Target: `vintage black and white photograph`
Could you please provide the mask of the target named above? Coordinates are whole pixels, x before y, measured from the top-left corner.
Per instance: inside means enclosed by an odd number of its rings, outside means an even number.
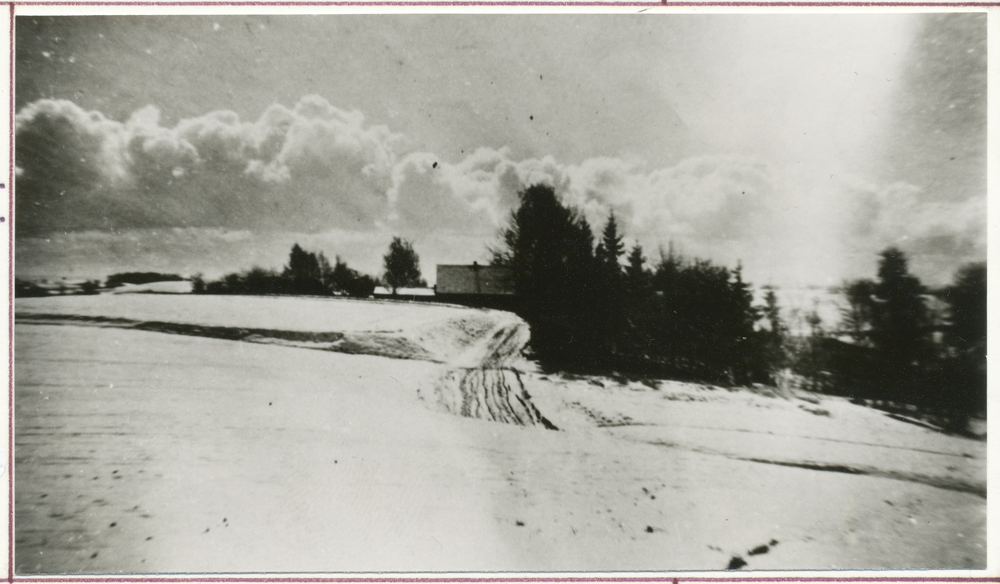
[[[657,7],[597,13],[356,13],[320,7],[311,15],[257,5],[255,14],[203,13],[53,14],[53,7],[16,6],[13,21],[13,570],[18,576],[53,574],[757,572],[796,570],[985,570],[987,566],[986,293],[987,233],[987,14],[985,9],[704,12]]]

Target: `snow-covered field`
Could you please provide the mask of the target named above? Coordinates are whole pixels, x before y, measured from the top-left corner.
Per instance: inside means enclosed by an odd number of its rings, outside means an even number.
[[[651,383],[542,373],[517,355],[528,334],[523,322],[506,313],[428,305],[331,299],[105,295],[17,300],[15,336],[15,566],[18,573],[465,571],[636,571],[752,569],[985,568],[986,559],[986,443],[941,434],[832,397],[717,388],[672,382]]]
[[[455,314],[455,308],[441,305],[380,302],[335,298],[319,298],[189,295],[163,297],[159,295],[98,295],[17,299],[15,307],[16,315],[45,314],[67,314],[149,321],[196,323],[201,325],[264,328],[280,330],[321,331],[398,331],[444,320]]]

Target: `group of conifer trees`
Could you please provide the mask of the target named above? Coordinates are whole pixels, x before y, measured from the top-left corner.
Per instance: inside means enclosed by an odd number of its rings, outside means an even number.
[[[931,291],[908,271],[906,255],[895,247],[882,251],[877,280],[859,280],[843,287],[847,303],[840,326],[827,331],[815,310],[804,317],[810,333],[792,337],[781,317],[774,289],[768,289],[762,306],[754,306],[753,293],[739,266],[732,270],[705,260],[683,258],[672,246],[649,265],[639,244],[626,252],[616,218],[611,213],[597,241],[589,223],[576,210],[562,203],[550,186],[534,185],[522,191],[520,202],[490,250],[493,264],[511,268],[517,311],[532,327],[531,347],[541,360],[557,366],[579,369],[653,374],[725,384],[774,383],[777,372],[789,369],[807,378],[813,388],[868,399],[882,400],[936,411],[961,426],[966,416],[985,412],[986,382],[986,264],[973,264],[961,268],[951,286]],[[937,313],[928,307],[937,298]]]
[[[514,210],[491,251],[493,264],[510,267],[520,315],[532,326],[531,348],[545,361],[578,369],[613,369],[709,380],[727,384],[769,380],[774,364],[767,362],[767,335],[754,329],[762,311],[754,305],[750,286],[742,280],[741,268],[731,269],[703,260],[688,260],[670,248],[652,268],[647,267],[642,247],[635,245],[627,254],[616,218],[611,214],[597,242],[589,224],[578,212],[560,202],[551,186],[535,185],[523,190],[519,207]]]
[[[906,404],[937,412],[960,427],[969,415],[986,412],[987,272],[985,263],[968,264],[959,268],[951,285],[931,290],[909,272],[907,258],[901,250],[891,247],[881,253],[876,280],[862,279],[848,283],[843,289],[847,302],[842,317],[843,330],[854,341],[848,345],[833,339],[819,339],[821,364],[831,375],[831,390],[861,399],[897,404]]]

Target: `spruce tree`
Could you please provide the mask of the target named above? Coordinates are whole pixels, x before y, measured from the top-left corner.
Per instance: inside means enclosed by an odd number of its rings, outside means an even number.
[[[965,265],[956,273],[955,282],[947,291],[946,300],[950,306],[950,315],[951,327],[948,342],[963,352],[982,350],[984,355],[987,335],[987,267],[985,263]]]
[[[630,295],[635,299],[642,298],[647,294],[648,284],[648,275],[644,267],[646,259],[643,255],[643,249],[637,242],[630,252],[628,258],[628,264],[625,269],[627,282]]]
[[[605,227],[602,237],[603,257],[598,256],[604,263],[609,275],[613,275],[617,277],[621,272],[621,267],[619,263],[619,259],[624,253],[625,247],[622,241],[622,237],[618,233],[618,228],[617,221],[613,212],[611,212],[608,222]]]
[[[951,424],[953,430],[964,431],[969,417],[974,414],[984,413],[986,409],[987,383],[987,269],[985,262],[963,266],[956,274],[954,284],[945,290],[945,298],[949,305],[950,326],[945,337],[946,342],[953,348],[953,356],[946,365],[950,373],[950,379],[944,397],[958,414]]]
[[[909,273],[905,254],[897,248],[891,247],[881,253],[882,257],[878,273],[879,280],[875,286],[874,323],[872,336],[877,346],[897,361],[906,363],[915,361],[924,355],[924,328],[927,323],[927,312],[922,295],[925,290],[919,279]]]
[[[926,291],[918,279],[909,273],[905,254],[897,248],[891,247],[882,252],[877,281],[874,291],[873,318],[871,337],[875,347],[880,350],[884,363],[882,383],[892,391],[890,398],[908,400],[913,396],[904,394],[904,388],[913,387],[918,364],[925,361],[929,355],[925,334],[928,317],[922,294]]]

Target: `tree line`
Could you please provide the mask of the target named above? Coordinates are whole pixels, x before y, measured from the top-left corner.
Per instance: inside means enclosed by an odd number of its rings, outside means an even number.
[[[377,286],[383,283],[395,294],[400,287],[427,286],[420,273],[419,259],[410,242],[395,236],[389,246],[388,253],[383,257],[385,269],[382,280],[350,268],[340,256],[336,256],[332,265],[323,252],[316,253],[304,250],[297,243],[292,246],[286,266],[280,271],[255,266],[248,270],[227,274],[217,281],[206,281],[200,273],[192,276],[192,292],[198,294],[281,295],[341,295],[362,298],[371,296]]]
[[[516,311],[532,326],[531,348],[542,361],[564,368],[628,372],[726,384],[775,383],[779,374],[791,370],[813,388],[855,397],[887,400],[937,411],[959,425],[966,416],[985,411],[986,381],[986,264],[961,267],[952,286],[930,291],[908,271],[906,255],[895,247],[882,251],[877,280],[859,280],[843,286],[847,301],[840,328],[826,331],[816,309],[804,315],[808,335],[790,334],[774,290],[766,287],[762,305],[755,305],[751,285],[744,280],[740,264],[733,269],[702,259],[685,257],[671,245],[650,262],[639,244],[626,251],[617,219],[612,212],[598,238],[587,221],[576,209],[563,204],[549,185],[534,185],[520,192],[520,201],[489,250],[493,264],[510,268]],[[926,303],[931,297],[948,307],[936,316]]]
[[[362,298],[371,296],[377,285],[385,284],[395,295],[399,288],[427,286],[421,275],[418,255],[410,242],[397,236],[392,239],[387,253],[383,256],[384,270],[381,279],[360,273],[350,267],[337,255],[332,266],[323,252],[316,253],[305,250],[296,243],[291,249],[287,263],[280,271],[256,266],[244,271],[230,273],[215,281],[207,281],[201,273],[191,275],[192,293],[199,294],[278,295],[342,295]],[[100,280],[91,280],[70,284],[60,281],[55,285],[43,286],[31,281],[16,278],[14,290],[16,297],[45,297],[53,294],[98,294],[102,288]],[[138,285],[166,281],[183,281],[187,279],[179,275],[154,272],[124,272],[113,274],[106,279],[103,288],[112,289],[128,284]]]

